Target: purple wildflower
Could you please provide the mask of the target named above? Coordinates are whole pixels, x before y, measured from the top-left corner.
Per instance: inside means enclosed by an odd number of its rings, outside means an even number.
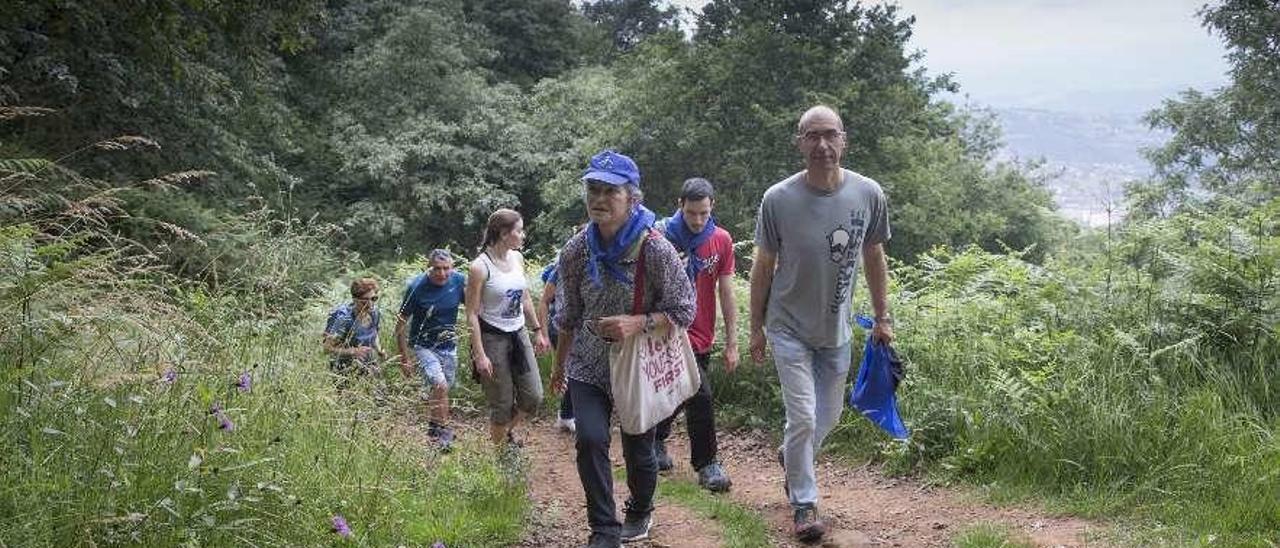
[[[232,431],[236,427],[230,419],[223,411],[219,403],[213,403],[210,409],[210,413],[219,421],[219,429],[227,431]]]
[[[436,541],[432,546],[431,548],[447,548],[443,541]]]
[[[166,368],[162,375],[161,379],[163,383],[168,384],[172,384],[176,382],[177,376],[177,372],[174,368],[170,367]]]
[[[250,392],[252,385],[252,378],[249,372],[246,371],[240,374],[234,386],[241,392]]]
[[[340,515],[336,515],[332,517],[332,531],[340,536],[347,538],[351,537],[352,533],[349,526],[344,518]]]

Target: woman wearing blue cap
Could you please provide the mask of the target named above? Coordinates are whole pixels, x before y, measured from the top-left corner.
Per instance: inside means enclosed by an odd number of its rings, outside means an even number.
[[[613,405],[610,388],[608,344],[633,334],[674,326],[688,329],[695,315],[694,293],[674,246],[652,229],[656,215],[641,205],[640,173],[631,158],[608,149],[594,156],[582,178],[590,224],[566,243],[560,257],[558,276],[564,292],[564,307],[554,320],[560,332],[551,383],[558,393],[569,387],[576,420],[577,469],[586,494],[591,547],[609,547],[648,538],[652,522],[653,498],[657,477],[657,465],[653,450],[654,429],[639,435],[621,434],[630,497],[625,504],[623,523],[617,519],[609,457],[610,421]],[[637,266],[643,264],[643,314],[632,314]]]

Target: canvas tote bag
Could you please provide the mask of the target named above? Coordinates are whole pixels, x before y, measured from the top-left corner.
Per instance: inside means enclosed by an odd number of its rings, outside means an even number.
[[[699,370],[696,366],[696,359],[685,329],[673,326],[629,336],[609,347],[611,389],[622,432],[633,435],[642,434],[672,415],[683,402],[697,392],[701,383]],[[645,252],[647,241],[642,243],[636,269],[632,314],[644,314]],[[652,231],[645,239],[655,237]]]

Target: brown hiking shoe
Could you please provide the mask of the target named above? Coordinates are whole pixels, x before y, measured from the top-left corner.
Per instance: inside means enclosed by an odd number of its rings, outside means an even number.
[[[816,507],[801,507],[794,510],[793,533],[796,538],[802,542],[811,543],[819,541],[827,533],[828,527],[827,523],[819,517]]]

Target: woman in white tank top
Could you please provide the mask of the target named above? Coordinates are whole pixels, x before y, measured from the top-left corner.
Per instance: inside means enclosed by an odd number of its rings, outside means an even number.
[[[466,294],[466,314],[471,333],[471,347],[474,377],[483,387],[490,413],[490,436],[496,446],[506,442],[517,445],[513,431],[524,415],[536,412],[542,398],[542,386],[535,354],[544,352],[542,336],[536,349],[527,331],[539,332],[544,327],[538,324],[524,271],[523,257],[518,249],[522,247],[525,236],[521,214],[509,209],[499,209],[490,216],[486,228],[481,253],[470,265]],[[526,318],[535,323],[526,330]]]

